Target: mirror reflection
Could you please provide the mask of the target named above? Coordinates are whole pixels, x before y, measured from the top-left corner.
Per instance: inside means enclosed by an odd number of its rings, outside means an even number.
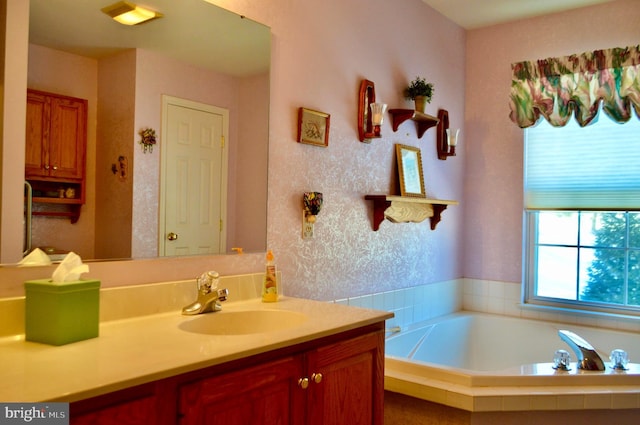
[[[201,0],[145,0],[144,5],[163,14],[162,18],[134,26],[121,25],[102,13],[101,9],[111,4],[110,0],[30,0],[28,88],[87,100],[86,172],[82,186],[46,184],[36,179],[31,227],[31,248],[40,247],[61,255],[72,250],[86,259],[147,258],[156,256],[230,253],[235,246],[247,251],[263,251],[266,247],[266,214],[269,92],[270,30],[266,27]],[[85,198],[76,222],[63,214],[71,208],[67,202],[47,198],[78,198],[83,190]],[[148,150],[141,142],[144,129],[155,131],[158,143]],[[214,143],[222,150],[214,161],[205,160],[204,147]],[[193,243],[187,242],[189,233],[208,236]],[[188,142],[197,144],[188,155],[182,148]],[[194,222],[200,226],[207,221],[208,227],[190,227]]]

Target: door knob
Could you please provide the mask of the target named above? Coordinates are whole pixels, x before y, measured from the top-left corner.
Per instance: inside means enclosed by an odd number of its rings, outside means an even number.
[[[170,232],[169,234],[168,232],[167,238],[168,240],[173,241],[178,239],[178,234],[174,233],[175,232]]]
[[[318,384],[322,382],[323,377],[322,373],[313,373],[311,377],[311,379],[314,383]]]
[[[303,389],[307,389],[309,385],[309,378],[305,378],[307,377],[303,378],[300,378],[298,381],[298,385]]]

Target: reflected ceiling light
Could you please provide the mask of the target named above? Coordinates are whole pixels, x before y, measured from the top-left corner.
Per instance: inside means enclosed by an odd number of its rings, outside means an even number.
[[[118,22],[125,25],[137,25],[163,16],[161,13],[153,11],[126,1],[121,1],[101,9],[103,12]]]

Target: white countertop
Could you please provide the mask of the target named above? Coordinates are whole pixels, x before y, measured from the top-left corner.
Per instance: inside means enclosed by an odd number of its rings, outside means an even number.
[[[296,327],[265,333],[238,335],[209,335],[189,332],[179,328],[180,324],[202,316],[181,316],[180,311],[102,323],[99,337],[62,346],[54,346],[24,341],[24,335],[0,338],[0,402],[75,401],[241,358],[289,346],[379,322],[392,317],[389,312],[350,307],[331,303],[283,297],[278,303],[263,303],[258,299],[225,303],[221,312],[207,314],[220,315],[228,311],[273,309],[298,311],[308,316],[308,320]]]

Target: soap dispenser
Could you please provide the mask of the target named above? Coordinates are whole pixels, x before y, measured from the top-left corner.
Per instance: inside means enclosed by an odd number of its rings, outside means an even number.
[[[268,250],[266,256],[265,273],[263,282],[262,295],[262,302],[276,302],[278,299],[278,292],[276,271],[276,267],[275,263],[274,256],[271,250]]]

